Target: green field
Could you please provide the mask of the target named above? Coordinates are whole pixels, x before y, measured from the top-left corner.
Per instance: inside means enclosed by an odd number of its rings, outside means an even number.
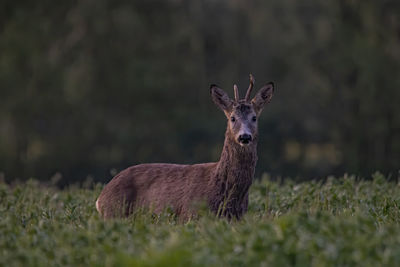
[[[351,176],[299,183],[286,180],[282,183],[270,181],[266,176],[251,187],[249,211],[239,223],[216,218],[205,210],[200,212],[199,218],[182,224],[168,211],[159,216],[139,211],[128,219],[104,221],[98,216],[94,206],[95,200],[103,186],[99,184],[87,188],[75,186],[60,190],[52,186],[42,185],[33,180],[15,185],[0,184],[0,266],[195,266],[392,266],[400,264],[400,183],[376,173],[370,179],[359,179]]]

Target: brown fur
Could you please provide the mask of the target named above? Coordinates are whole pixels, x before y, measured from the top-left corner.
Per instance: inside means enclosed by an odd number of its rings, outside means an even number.
[[[141,207],[148,208],[158,213],[168,207],[172,207],[175,213],[182,218],[188,218],[196,214],[196,203],[205,202],[212,212],[220,216],[239,219],[247,210],[248,204],[248,191],[253,179],[257,158],[256,148],[257,144],[257,124],[251,118],[258,117],[263,106],[271,100],[274,85],[269,84],[261,89],[251,102],[244,100],[234,101],[229,98],[226,93],[214,85],[211,86],[211,94],[214,101],[224,112],[228,119],[227,129],[225,135],[225,141],[219,162],[190,165],[164,164],[143,164],[130,167],[117,174],[105,187],[101,193],[96,203],[96,207],[102,216],[106,218],[121,216],[127,216],[135,209]],[[243,124],[252,136],[252,140],[249,144],[243,145],[237,140]],[[230,121],[233,116],[236,118],[234,122]]]

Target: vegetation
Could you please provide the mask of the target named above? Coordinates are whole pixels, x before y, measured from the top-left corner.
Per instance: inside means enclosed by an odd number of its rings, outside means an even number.
[[[291,265],[308,266],[357,265],[364,266],[397,265],[400,260],[400,184],[386,177],[399,171],[400,145],[400,1],[396,0],[228,1],[139,0],[25,1],[1,0],[0,8],[0,266],[175,266],[179,265],[224,266],[280,266]],[[103,185],[90,182],[107,181],[118,171],[134,164],[147,162],[198,163],[218,160],[222,146],[225,125],[224,116],[213,104],[209,95],[209,84],[216,83],[232,95],[233,83],[237,83],[242,95],[247,86],[249,73],[254,73],[257,88],[270,81],[275,82],[275,96],[259,120],[258,177],[263,169],[275,177],[280,175],[295,177],[281,183],[265,177],[251,188],[249,213],[239,222],[227,222],[202,209],[197,219],[182,224],[168,211],[158,216],[141,210],[128,219],[102,221],[93,205]],[[369,181],[350,176],[298,183],[299,181],[349,172],[361,177],[380,169],[384,174],[376,174]],[[86,185],[72,186],[76,182],[88,178]]]
[[[34,180],[10,185],[0,182],[0,266],[190,266],[258,266],[396,266],[400,259],[400,183],[376,173],[369,181],[350,176],[298,183],[286,179],[283,183],[271,181],[266,175],[251,188],[249,213],[240,221],[229,222],[223,219],[218,219],[204,210],[200,212],[198,218],[182,224],[168,211],[160,215],[141,211],[126,219],[103,221],[96,212],[94,202],[102,188],[100,184],[93,186],[73,186],[60,190],[51,185],[44,185]]]
[[[63,174],[63,184],[84,180],[90,174],[99,181],[107,181],[112,168],[121,169],[140,162],[164,162],[193,163],[217,160],[222,144],[225,124],[223,115],[213,104],[209,95],[209,84],[216,83],[232,95],[233,83],[238,83],[242,95],[247,87],[249,72],[255,75],[257,89],[265,82],[275,81],[276,95],[260,119],[259,168],[274,175],[315,178],[347,172],[367,175],[377,170],[394,174],[399,170],[400,146],[400,34],[400,1],[396,0],[325,0],[234,1],[128,0],[69,1],[62,3],[47,0],[27,1],[1,0],[0,9],[0,170],[8,181],[33,177],[46,181],[57,173]]]

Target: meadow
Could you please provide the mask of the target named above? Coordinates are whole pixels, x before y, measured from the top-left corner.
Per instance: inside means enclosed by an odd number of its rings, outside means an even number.
[[[70,186],[61,190],[50,184],[44,185],[34,180],[12,184],[0,183],[0,266],[396,266],[400,261],[400,183],[395,179],[376,173],[371,177],[361,178],[347,175],[339,178],[329,177],[320,181],[296,182],[289,179],[281,181],[271,181],[266,174],[251,187],[249,212],[239,222],[216,218],[205,209],[200,211],[197,218],[182,224],[167,210],[161,216],[139,210],[129,218],[105,221],[97,214],[94,203],[104,185],[98,184],[88,184],[81,186]]]

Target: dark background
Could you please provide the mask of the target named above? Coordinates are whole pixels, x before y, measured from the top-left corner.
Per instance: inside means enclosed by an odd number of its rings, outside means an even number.
[[[216,83],[233,96],[233,83],[237,83],[243,96],[248,85],[248,73],[254,73],[257,90],[268,81],[275,81],[276,93],[260,120],[259,160],[256,173],[268,172],[275,176],[289,176],[306,179],[349,173],[367,176],[377,170],[397,176],[400,162],[400,1],[341,0],[271,1],[220,1],[212,0],[194,1],[172,0],[159,1],[109,0],[58,1],[42,0],[34,1],[2,0],[0,8],[0,175],[8,181],[33,177],[43,180],[62,175],[63,184],[84,180],[89,175],[97,181],[108,181],[113,173],[134,164],[146,162],[194,163],[218,160],[223,141],[226,123],[223,113],[214,106],[209,95],[209,83]]]

